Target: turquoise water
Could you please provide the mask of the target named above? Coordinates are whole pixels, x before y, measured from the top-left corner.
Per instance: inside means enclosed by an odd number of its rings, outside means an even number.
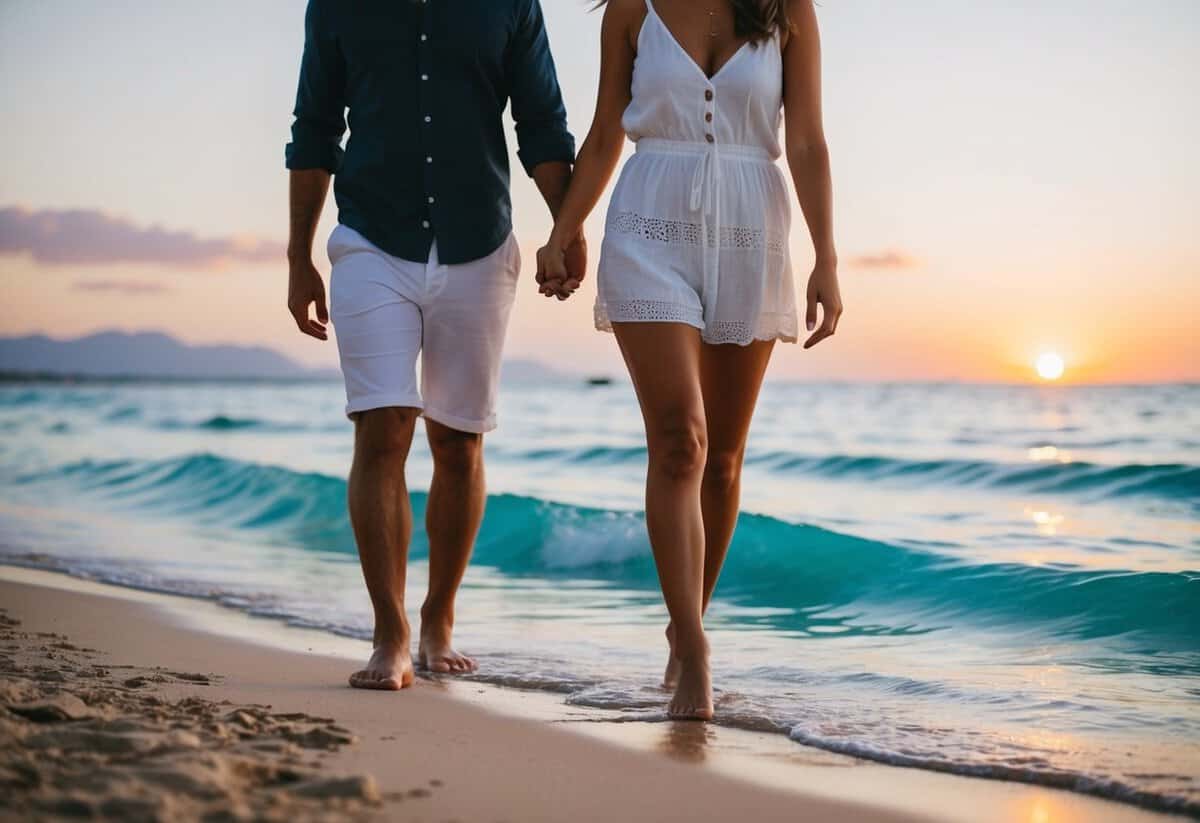
[[[1200,386],[1107,388],[772,384],[765,390],[747,458],[743,514],[710,617],[720,722],[784,734],[801,743],[892,763],[1051,785],[1200,815]],[[351,437],[337,383],[134,384],[84,385],[15,384],[0,388],[0,559],[123,584],[215,599],[233,608],[355,637],[369,638],[370,622],[343,503]],[[646,454],[630,386],[507,385],[500,431],[488,438],[490,498],[484,527],[459,605],[459,644],[481,660],[481,680],[558,692],[574,706],[619,709],[633,719],[662,720],[666,697],[654,687],[663,664],[665,617],[639,511]],[[409,603],[418,604],[424,583],[426,542],[417,529]],[[411,463],[410,486],[428,488],[428,450],[418,444]]]

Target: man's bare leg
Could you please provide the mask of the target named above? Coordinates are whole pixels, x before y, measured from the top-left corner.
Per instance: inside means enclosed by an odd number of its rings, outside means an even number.
[[[355,449],[348,487],[348,505],[364,577],[374,610],[374,650],[366,667],[350,675],[350,685],[357,688],[384,690],[398,690],[412,685],[411,634],[404,607],[407,556],[412,530],[412,514],[405,478],[405,467],[418,411],[412,408],[381,408],[360,413],[355,420]]]
[[[481,434],[461,432],[427,418],[425,424],[434,464],[434,470],[426,511],[426,528],[429,540],[429,590],[421,611],[419,665],[432,671],[447,673],[465,673],[476,670],[476,662],[454,650],[452,644],[455,598],[468,564],[484,512],[486,493]]]

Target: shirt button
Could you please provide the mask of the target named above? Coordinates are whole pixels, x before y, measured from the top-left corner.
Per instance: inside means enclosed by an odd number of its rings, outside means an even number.
[[[435,202],[435,197],[431,196],[430,195],[427,199],[427,200],[429,204],[434,204]]]
[[[426,34],[422,34],[420,38],[422,42],[424,42],[428,40],[428,38]]]
[[[427,81],[429,78],[428,74],[423,74],[422,73],[421,78],[423,81]]]
[[[422,220],[422,227],[425,229],[429,229],[431,224],[428,220],[424,220],[423,222]]]
[[[710,144],[715,142],[715,136],[710,133],[711,134],[706,134],[705,137],[706,141]]]
[[[427,156],[426,159],[427,164],[432,164],[433,162],[433,157],[431,156]]]
[[[429,123],[431,123],[432,119],[431,116],[426,115],[424,118],[424,122]]]
[[[715,98],[713,92],[711,89],[706,91],[704,96],[706,101],[711,101]]]
[[[713,119],[713,114],[710,112],[705,114],[705,121],[711,123]]]

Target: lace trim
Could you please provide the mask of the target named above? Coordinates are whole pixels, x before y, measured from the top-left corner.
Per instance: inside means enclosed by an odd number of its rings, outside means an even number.
[[[599,331],[611,332],[613,322],[679,322],[701,329],[701,337],[706,343],[747,345],[755,341],[777,340],[794,344],[798,339],[798,323],[795,313],[763,313],[756,324],[740,321],[712,321],[705,326],[700,313],[689,307],[662,301],[638,300],[625,300],[608,304],[598,301],[594,309],[595,326]]]
[[[702,313],[698,310],[670,302],[634,299],[619,301],[607,304],[597,303],[595,309],[596,327],[602,330],[611,331],[611,322],[614,318],[618,322],[680,322],[700,328],[703,324]]]
[[[704,242],[702,223],[670,220],[645,216],[628,211],[615,213],[609,222],[608,231],[640,237],[645,240],[671,245],[700,247]],[[772,255],[784,255],[787,240],[777,232],[742,226],[721,226],[719,233],[719,248],[724,249],[765,250]],[[717,238],[710,235],[707,240],[708,249],[717,247]]]

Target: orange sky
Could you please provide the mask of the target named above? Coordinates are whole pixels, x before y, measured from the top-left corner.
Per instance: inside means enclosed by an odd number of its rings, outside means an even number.
[[[827,130],[833,153],[846,314],[838,337],[809,352],[783,346],[771,370],[776,378],[1030,380],[1038,353],[1055,350],[1067,360],[1067,381],[1122,382],[1199,379],[1200,227],[1200,105],[1188,79],[1200,76],[1200,6],[1189,0],[1068,0],[1039,4],[1037,14],[1001,2],[901,4],[841,0],[820,7],[826,53]],[[0,157],[0,209],[83,210],[109,230],[141,232],[156,225],[178,233],[170,254],[128,264],[32,253],[0,231],[0,270],[6,307],[0,332],[72,335],[107,328],[164,330],[188,341],[266,343],[315,366],[335,364],[334,347],[299,338],[283,308],[286,268],[271,256],[285,238],[286,176],[282,164],[301,37],[303,0],[264,0],[250,8],[225,0],[190,7],[66,12],[65,0],[0,6],[0,103],[8,124]],[[509,356],[537,357],[565,369],[610,372],[621,368],[612,339],[590,327],[594,279],[570,304],[547,303],[537,296],[530,274],[513,319]],[[598,21],[581,2],[544,3],[574,132],[582,139],[594,103]],[[528,264],[549,228],[534,188],[517,170],[513,178],[518,234]],[[810,254],[797,210],[792,244],[801,294]],[[594,253],[599,251],[603,205],[588,227]]]

